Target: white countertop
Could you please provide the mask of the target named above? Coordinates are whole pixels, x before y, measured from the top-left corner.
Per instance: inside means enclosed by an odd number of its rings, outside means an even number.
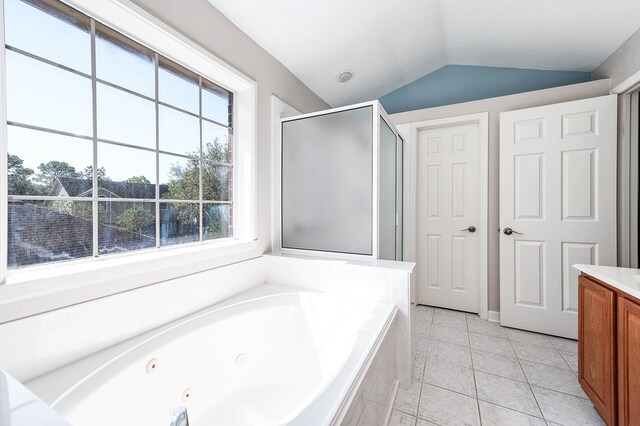
[[[572,266],[580,271],[597,279],[621,291],[639,299],[640,299],[640,282],[636,281],[635,276],[640,276],[640,269],[592,265],[578,264]]]

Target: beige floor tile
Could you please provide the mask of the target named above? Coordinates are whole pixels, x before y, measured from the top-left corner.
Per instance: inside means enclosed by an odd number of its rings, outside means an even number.
[[[562,368],[570,368],[557,350],[551,346],[546,347],[514,341],[512,343],[517,357],[522,360],[525,360]]]
[[[475,373],[478,399],[538,417],[542,417],[534,396],[530,388],[529,384],[513,380],[476,371]]]
[[[466,346],[469,346],[469,334],[464,330],[434,325],[431,330],[431,334],[430,338],[434,340]]]
[[[472,368],[471,357],[471,353],[469,348],[465,346],[448,343],[437,341],[432,341],[429,346],[427,357],[427,363],[432,362],[445,362],[454,364],[469,368]]]
[[[570,370],[522,360],[521,364],[527,379],[530,384],[584,398],[588,398],[582,390],[581,386],[579,385],[577,376]]]
[[[499,355],[488,352],[476,350],[472,350],[473,369],[480,371],[519,381],[526,382],[526,379],[519,362],[515,356],[509,356]]]
[[[480,350],[501,355],[511,356],[515,356],[511,343],[508,339],[506,339],[473,333],[469,333],[470,338],[471,348],[476,350]]]
[[[566,426],[600,426],[605,424],[594,409],[590,401],[584,399],[550,390],[532,386],[533,391],[546,420]]]
[[[498,426],[547,426],[543,419],[535,417],[506,408],[483,401],[479,401],[481,420],[483,425]]]
[[[480,421],[477,399],[424,383],[421,396],[418,417],[438,425],[457,426],[480,426]]]
[[[426,365],[423,380],[423,382],[470,396],[476,398],[476,393],[473,369],[448,363],[440,362],[431,362]]]
[[[420,398],[421,386],[421,381],[417,379],[413,379],[412,384],[410,389],[405,389],[399,386],[393,408],[416,417]]]
[[[417,418],[401,411],[394,409],[390,417],[389,421],[388,426],[415,426]]]

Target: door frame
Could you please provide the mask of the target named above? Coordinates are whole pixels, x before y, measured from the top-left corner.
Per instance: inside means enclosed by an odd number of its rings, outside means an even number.
[[[488,319],[488,189],[488,135],[489,116],[488,112],[477,113],[409,123],[408,137],[404,141],[409,143],[408,150],[410,161],[405,166],[409,171],[409,178],[406,183],[407,209],[407,219],[404,225],[404,239],[406,247],[405,260],[414,262],[418,260],[417,245],[418,247],[417,231],[418,213],[417,209],[418,201],[418,135],[420,131],[433,128],[470,124],[478,124],[479,160],[478,164],[480,177],[478,185],[479,197],[479,211],[478,235],[480,240],[479,245],[479,314],[482,319]],[[416,283],[420,268],[419,264],[416,269]]]
[[[271,251],[275,254],[280,254],[281,240],[281,232],[280,228],[281,220],[281,212],[280,208],[281,196],[280,190],[281,186],[281,177],[280,173],[281,167],[281,130],[280,119],[298,115],[302,113],[275,95],[271,94],[271,204],[272,219],[271,222]]]
[[[640,168],[637,145],[640,123],[638,123],[638,102],[640,87],[640,70],[612,89],[608,93],[618,95],[618,186],[618,212],[617,216],[618,228],[618,266],[634,268],[638,268],[640,264],[640,254],[638,250],[638,219],[639,215],[638,206],[638,183],[637,179]]]

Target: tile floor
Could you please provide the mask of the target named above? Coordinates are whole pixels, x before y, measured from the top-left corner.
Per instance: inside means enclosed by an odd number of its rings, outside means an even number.
[[[409,390],[399,389],[390,422],[391,426],[466,425],[514,426],[525,425],[551,425],[580,426],[604,424],[579,386],[577,378],[577,345],[576,341],[502,327],[498,324],[482,320],[476,315],[418,305],[415,311],[413,326],[414,364],[412,385]]]

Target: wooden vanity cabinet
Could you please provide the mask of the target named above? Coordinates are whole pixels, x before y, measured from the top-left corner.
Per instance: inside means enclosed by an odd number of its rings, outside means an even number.
[[[583,275],[579,277],[578,342],[578,374],[580,385],[591,400],[595,408],[608,425],[614,425],[616,421],[616,358],[615,336],[616,324],[616,293]]]
[[[618,319],[617,323],[618,331],[617,335],[618,343],[618,365],[619,425],[640,425],[640,304],[622,297],[618,298]]]
[[[640,425],[640,300],[583,273],[579,278],[578,337],[578,373],[580,385],[591,400],[596,410],[609,426],[618,425],[631,426]]]

